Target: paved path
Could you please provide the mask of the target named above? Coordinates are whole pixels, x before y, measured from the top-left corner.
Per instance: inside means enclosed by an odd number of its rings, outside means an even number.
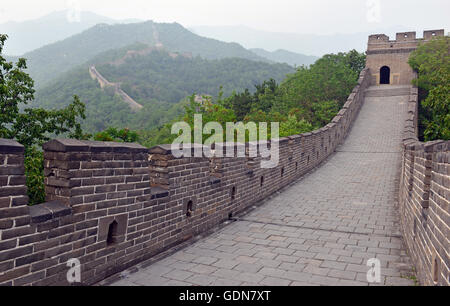
[[[404,277],[412,270],[405,252],[398,224],[399,220],[395,202],[398,176],[401,163],[400,142],[408,96],[387,97],[367,97],[364,105],[347,140],[329,160],[318,169],[281,193],[273,197],[262,206],[238,221],[160,261],[131,274],[124,273],[122,279],[112,285],[317,285],[367,285],[367,261],[374,257],[381,261],[382,285],[414,285],[413,280]]]

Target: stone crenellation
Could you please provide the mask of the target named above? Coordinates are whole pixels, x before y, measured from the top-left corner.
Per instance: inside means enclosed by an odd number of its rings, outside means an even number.
[[[450,262],[449,252],[450,248],[450,210],[449,205],[450,191],[450,141],[436,141],[424,143],[419,141],[417,137],[418,127],[418,88],[412,88],[408,105],[408,117],[405,123],[399,201],[402,231],[409,252],[416,266],[418,276],[420,284],[450,286],[450,276],[449,272]]]
[[[153,257],[219,225],[230,218],[252,207],[272,194],[303,176],[328,158],[345,138],[364,100],[364,93],[370,82],[370,71],[364,68],[355,88],[340,112],[327,126],[312,132],[280,139],[279,148],[280,164],[274,169],[261,169],[260,164],[262,157],[218,158],[174,158],[168,144],[148,149],[136,144],[82,141],[65,139],[52,140],[43,146],[47,203],[29,207],[25,182],[23,159],[23,147],[15,141],[0,139],[0,285],[67,285],[68,260],[74,258],[81,260],[82,284],[90,285]],[[243,144],[236,146],[244,148]]]

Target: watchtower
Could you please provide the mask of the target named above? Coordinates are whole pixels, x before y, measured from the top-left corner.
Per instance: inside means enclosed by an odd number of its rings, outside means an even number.
[[[404,32],[396,34],[396,40],[390,40],[388,36],[383,34],[378,34],[369,36],[367,54],[366,67],[370,69],[372,76],[371,85],[389,84],[398,85],[409,85],[415,77],[415,73],[408,64],[408,60],[410,55],[418,46],[422,42],[428,41],[437,36],[444,36],[446,32],[443,29],[437,30],[424,31],[423,38],[416,38],[416,32]]]

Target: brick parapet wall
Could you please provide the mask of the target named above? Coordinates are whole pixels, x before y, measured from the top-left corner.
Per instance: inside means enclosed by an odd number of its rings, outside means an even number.
[[[450,246],[449,242],[450,232],[450,210],[449,206],[450,198],[450,141],[436,141],[425,143],[420,142],[417,137],[418,115],[418,88],[412,88],[408,106],[408,115],[404,127],[403,160],[400,184],[400,210],[402,231],[410,254],[416,266],[419,280],[423,285],[441,285],[446,286],[450,285],[449,274],[450,262],[449,258]]]
[[[364,92],[370,82],[370,73],[366,68],[361,74],[358,84],[343,108],[330,124],[314,132],[279,139],[279,164],[276,168],[264,169],[260,167],[262,156],[249,156],[249,144],[239,144],[233,149],[248,152],[244,157],[192,157],[174,158],[169,144],[147,149],[138,145],[70,140],[54,140],[44,145],[44,162],[47,203],[30,207],[26,206],[26,190],[24,186],[23,147],[14,142],[1,140],[0,145],[1,176],[0,183],[0,285],[67,285],[68,259],[75,258],[81,261],[82,283],[89,285],[146,260],[214,227],[254,205],[303,176],[330,156],[346,136],[364,100]],[[13,192],[10,186],[11,181],[21,183],[20,188]]]

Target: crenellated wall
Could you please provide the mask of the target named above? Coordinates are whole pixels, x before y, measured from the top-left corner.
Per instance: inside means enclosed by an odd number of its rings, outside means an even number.
[[[418,106],[418,88],[412,88],[408,108],[408,117],[405,125],[403,147],[403,162],[401,171],[400,192],[399,199],[402,231],[410,254],[416,266],[419,280],[423,285],[441,285],[446,286],[450,285],[449,273],[450,261],[449,253],[450,249],[450,210],[449,206],[450,190],[450,141],[435,141],[425,143],[418,141],[417,134]]]
[[[330,124],[316,131],[281,139],[279,145],[280,164],[274,169],[264,169],[260,167],[261,157],[220,158],[174,158],[169,145],[158,146],[150,149],[134,144],[80,141],[76,140],[52,140],[44,145],[45,179],[47,203],[28,207],[27,202],[23,162],[23,147],[14,141],[0,139],[0,285],[67,285],[68,259],[75,258],[80,259],[82,283],[88,285],[93,284],[182,243],[218,225],[233,216],[251,207],[275,192],[303,176],[330,156],[347,135],[364,99],[364,93],[370,82],[371,74],[366,68],[361,74],[357,85],[342,109]],[[242,149],[249,145],[239,144],[235,149]]]

